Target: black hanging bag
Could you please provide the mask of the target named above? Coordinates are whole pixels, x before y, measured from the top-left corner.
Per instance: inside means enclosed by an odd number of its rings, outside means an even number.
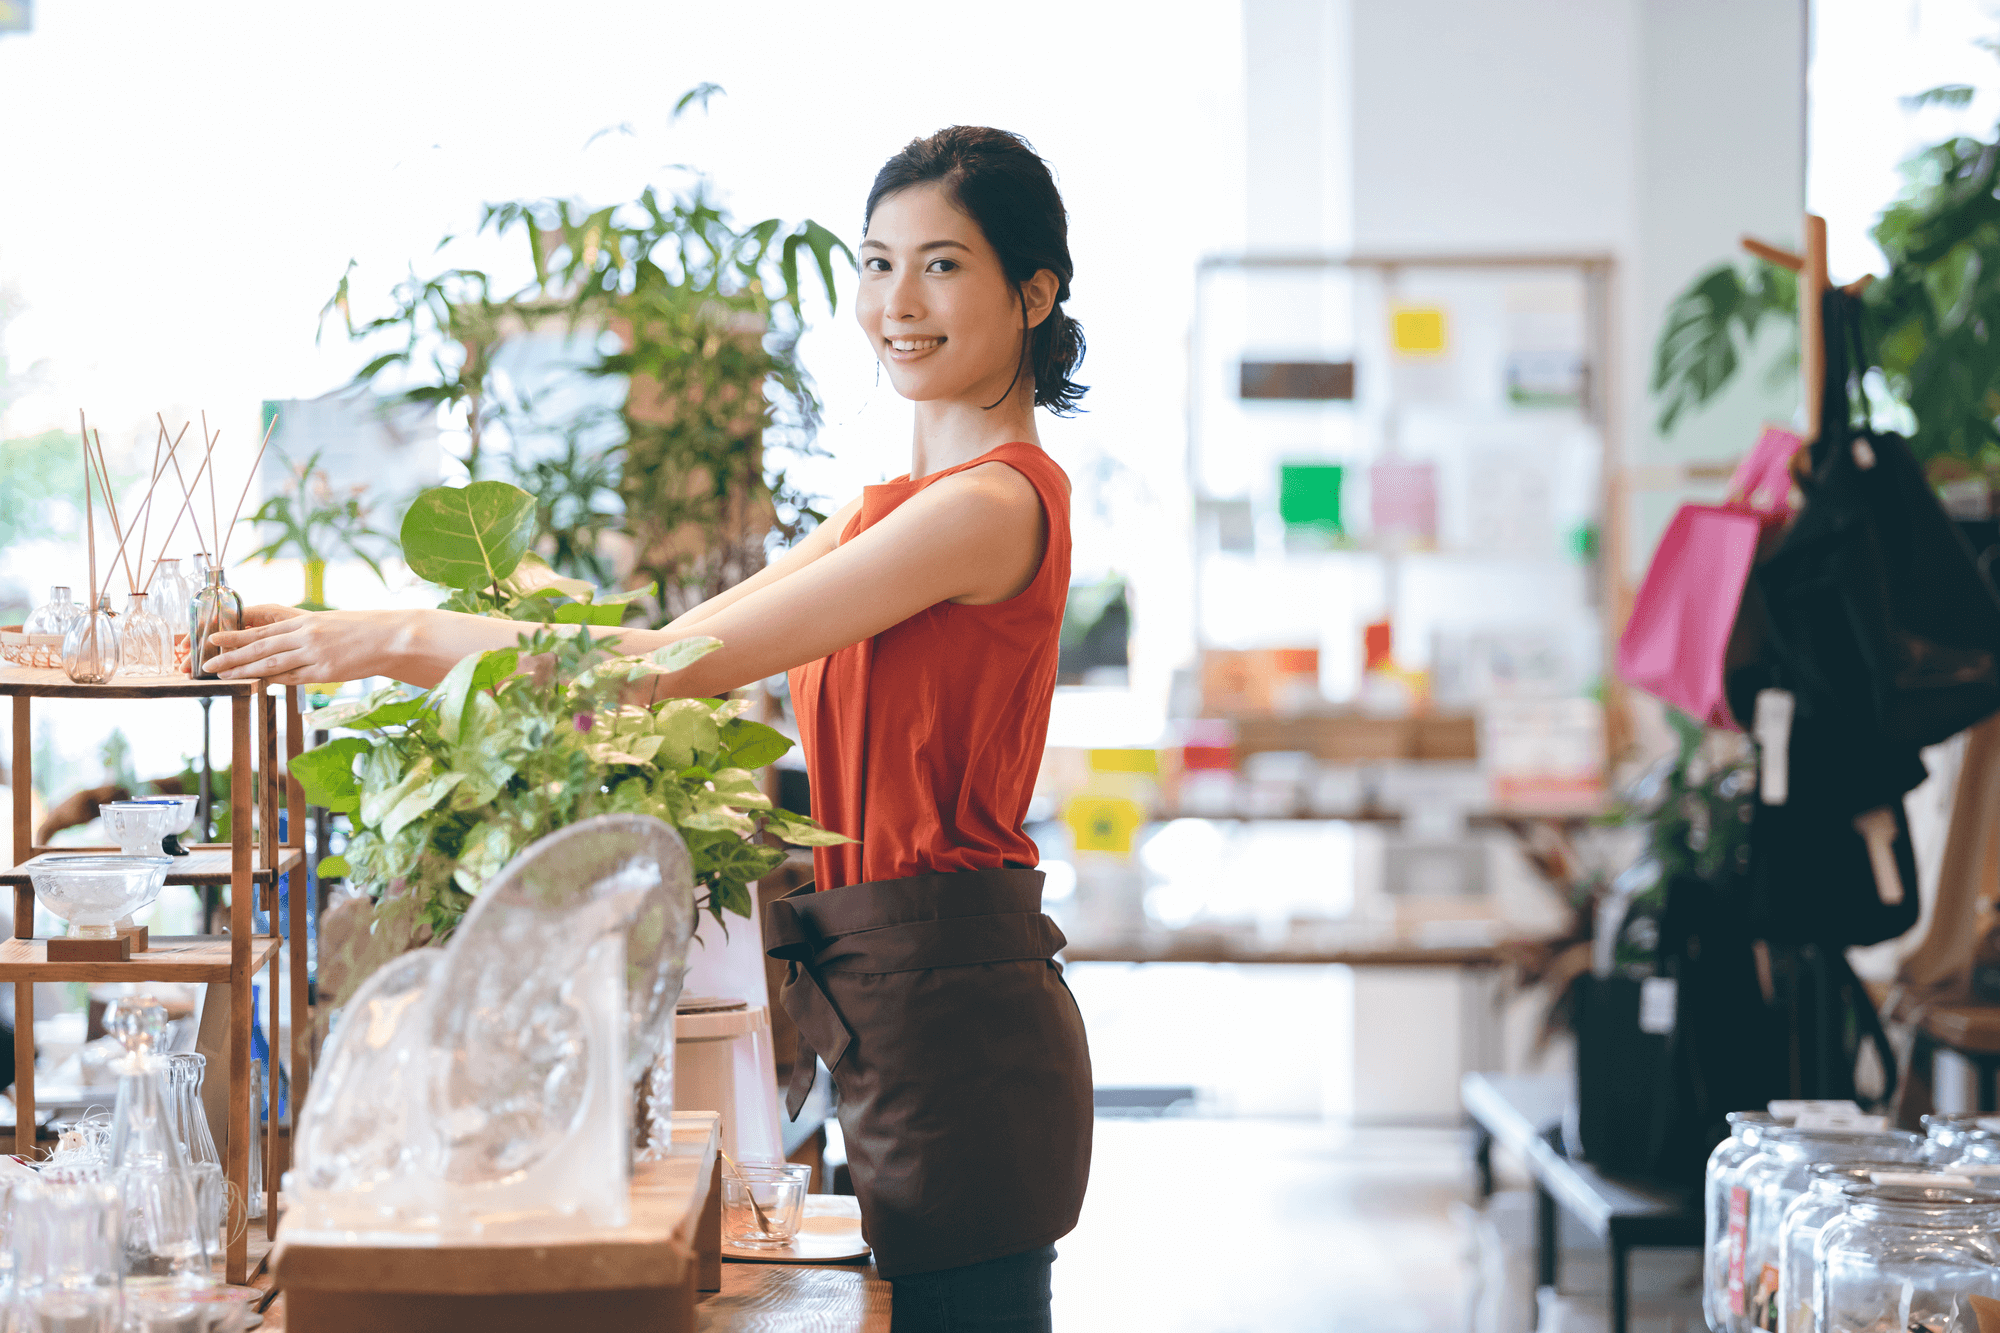
[[[1811,476],[1804,480],[1806,504],[1774,554],[1754,571],[1765,613],[1767,642],[1801,710],[1866,754],[1939,742],[2000,709],[2000,598],[1980,571],[1964,538],[1946,514],[1903,437],[1852,424],[1847,381],[1866,372],[1860,349],[1860,301],[1834,288],[1824,298],[1826,373],[1821,432],[1811,447]]]

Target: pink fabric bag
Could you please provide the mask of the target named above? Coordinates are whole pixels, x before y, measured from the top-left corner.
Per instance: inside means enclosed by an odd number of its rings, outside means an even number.
[[[1789,464],[1803,442],[1792,432],[1768,426],[1732,478],[1727,499],[1720,505],[1686,503],[1676,513],[1657,546],[1618,644],[1617,669],[1624,681],[1663,700],[1711,726],[1740,731],[1724,698],[1724,663],[1727,646],[1763,530],[1786,522],[1791,514]]]

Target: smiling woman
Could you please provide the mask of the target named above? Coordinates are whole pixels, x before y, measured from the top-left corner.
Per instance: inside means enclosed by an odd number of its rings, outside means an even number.
[[[1023,376],[1035,387],[1034,402],[1060,416],[1074,412],[1086,388],[1071,380],[1086,347],[1080,325],[1059,308],[1069,298],[1072,274],[1065,213],[1048,169],[1015,135],[980,127],[955,127],[914,143],[883,168],[870,192],[862,257],[863,279],[857,317],[864,329],[874,332],[894,323],[881,317],[886,290],[880,280],[901,268],[944,280],[984,264],[997,266],[1019,304],[1019,347],[1007,384],[992,407],[998,408]],[[925,383],[916,376],[897,378],[895,367],[909,365],[949,342],[941,321],[950,314],[972,315],[977,328],[997,331],[1006,326],[998,311],[963,309],[974,296],[943,281],[923,289],[939,321],[932,327],[881,334],[898,393],[917,401],[933,395],[913,391]],[[974,282],[972,291],[991,297],[1005,290],[989,282]],[[983,360],[975,352],[959,358],[961,367]]]
[[[622,651],[641,652],[700,635],[723,645],[684,669],[653,677],[658,695],[703,698],[788,670],[818,821],[860,843],[815,850],[816,888],[766,905],[765,947],[792,967],[781,997],[806,1043],[789,1101],[796,1114],[820,1058],[835,1077],[854,1182],[879,1273],[893,1281],[896,1333],[952,1328],[1048,1330],[1052,1244],[1075,1227],[1089,1171],[1093,1094],[1083,1021],[1053,958],[1065,941],[1042,911],[1038,850],[1023,828],[1046,737],[1071,560],[1068,478],[1040,446],[1035,409],[1076,410],[1082,332],[1062,310],[1072,275],[1064,207],[1046,165],[1018,135],[956,126],[912,143],[881,170],[868,197],[857,318],[898,393],[916,406],[911,472],[860,495],[769,567],[657,631],[624,631]],[[379,673],[428,686],[470,653],[515,647],[518,624],[443,611],[311,613],[260,606],[207,664],[225,677],[329,681]]]

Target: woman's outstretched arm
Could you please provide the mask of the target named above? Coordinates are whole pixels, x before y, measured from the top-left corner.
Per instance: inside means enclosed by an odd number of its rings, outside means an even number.
[[[710,697],[790,669],[877,634],[940,601],[993,602],[1015,595],[1031,581],[1041,561],[1046,529],[1039,498],[1028,480],[1004,464],[990,464],[941,480],[844,545],[825,544],[817,555],[757,586],[754,579],[662,630],[620,630],[621,650],[641,653],[696,634],[718,638],[724,646],[683,671],[657,678],[659,695]],[[425,687],[436,683],[467,653],[515,645],[527,625],[447,611],[340,611],[283,616],[260,609],[256,624],[215,637],[220,652],[207,665],[226,678],[298,683],[384,675]]]

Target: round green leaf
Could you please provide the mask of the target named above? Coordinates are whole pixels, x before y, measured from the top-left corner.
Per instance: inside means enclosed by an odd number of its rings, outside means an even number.
[[[536,498],[518,487],[498,481],[480,481],[461,488],[436,487],[420,492],[403,520],[400,536],[406,562],[421,578],[462,590],[485,588],[512,575],[532,540],[536,513]]]

